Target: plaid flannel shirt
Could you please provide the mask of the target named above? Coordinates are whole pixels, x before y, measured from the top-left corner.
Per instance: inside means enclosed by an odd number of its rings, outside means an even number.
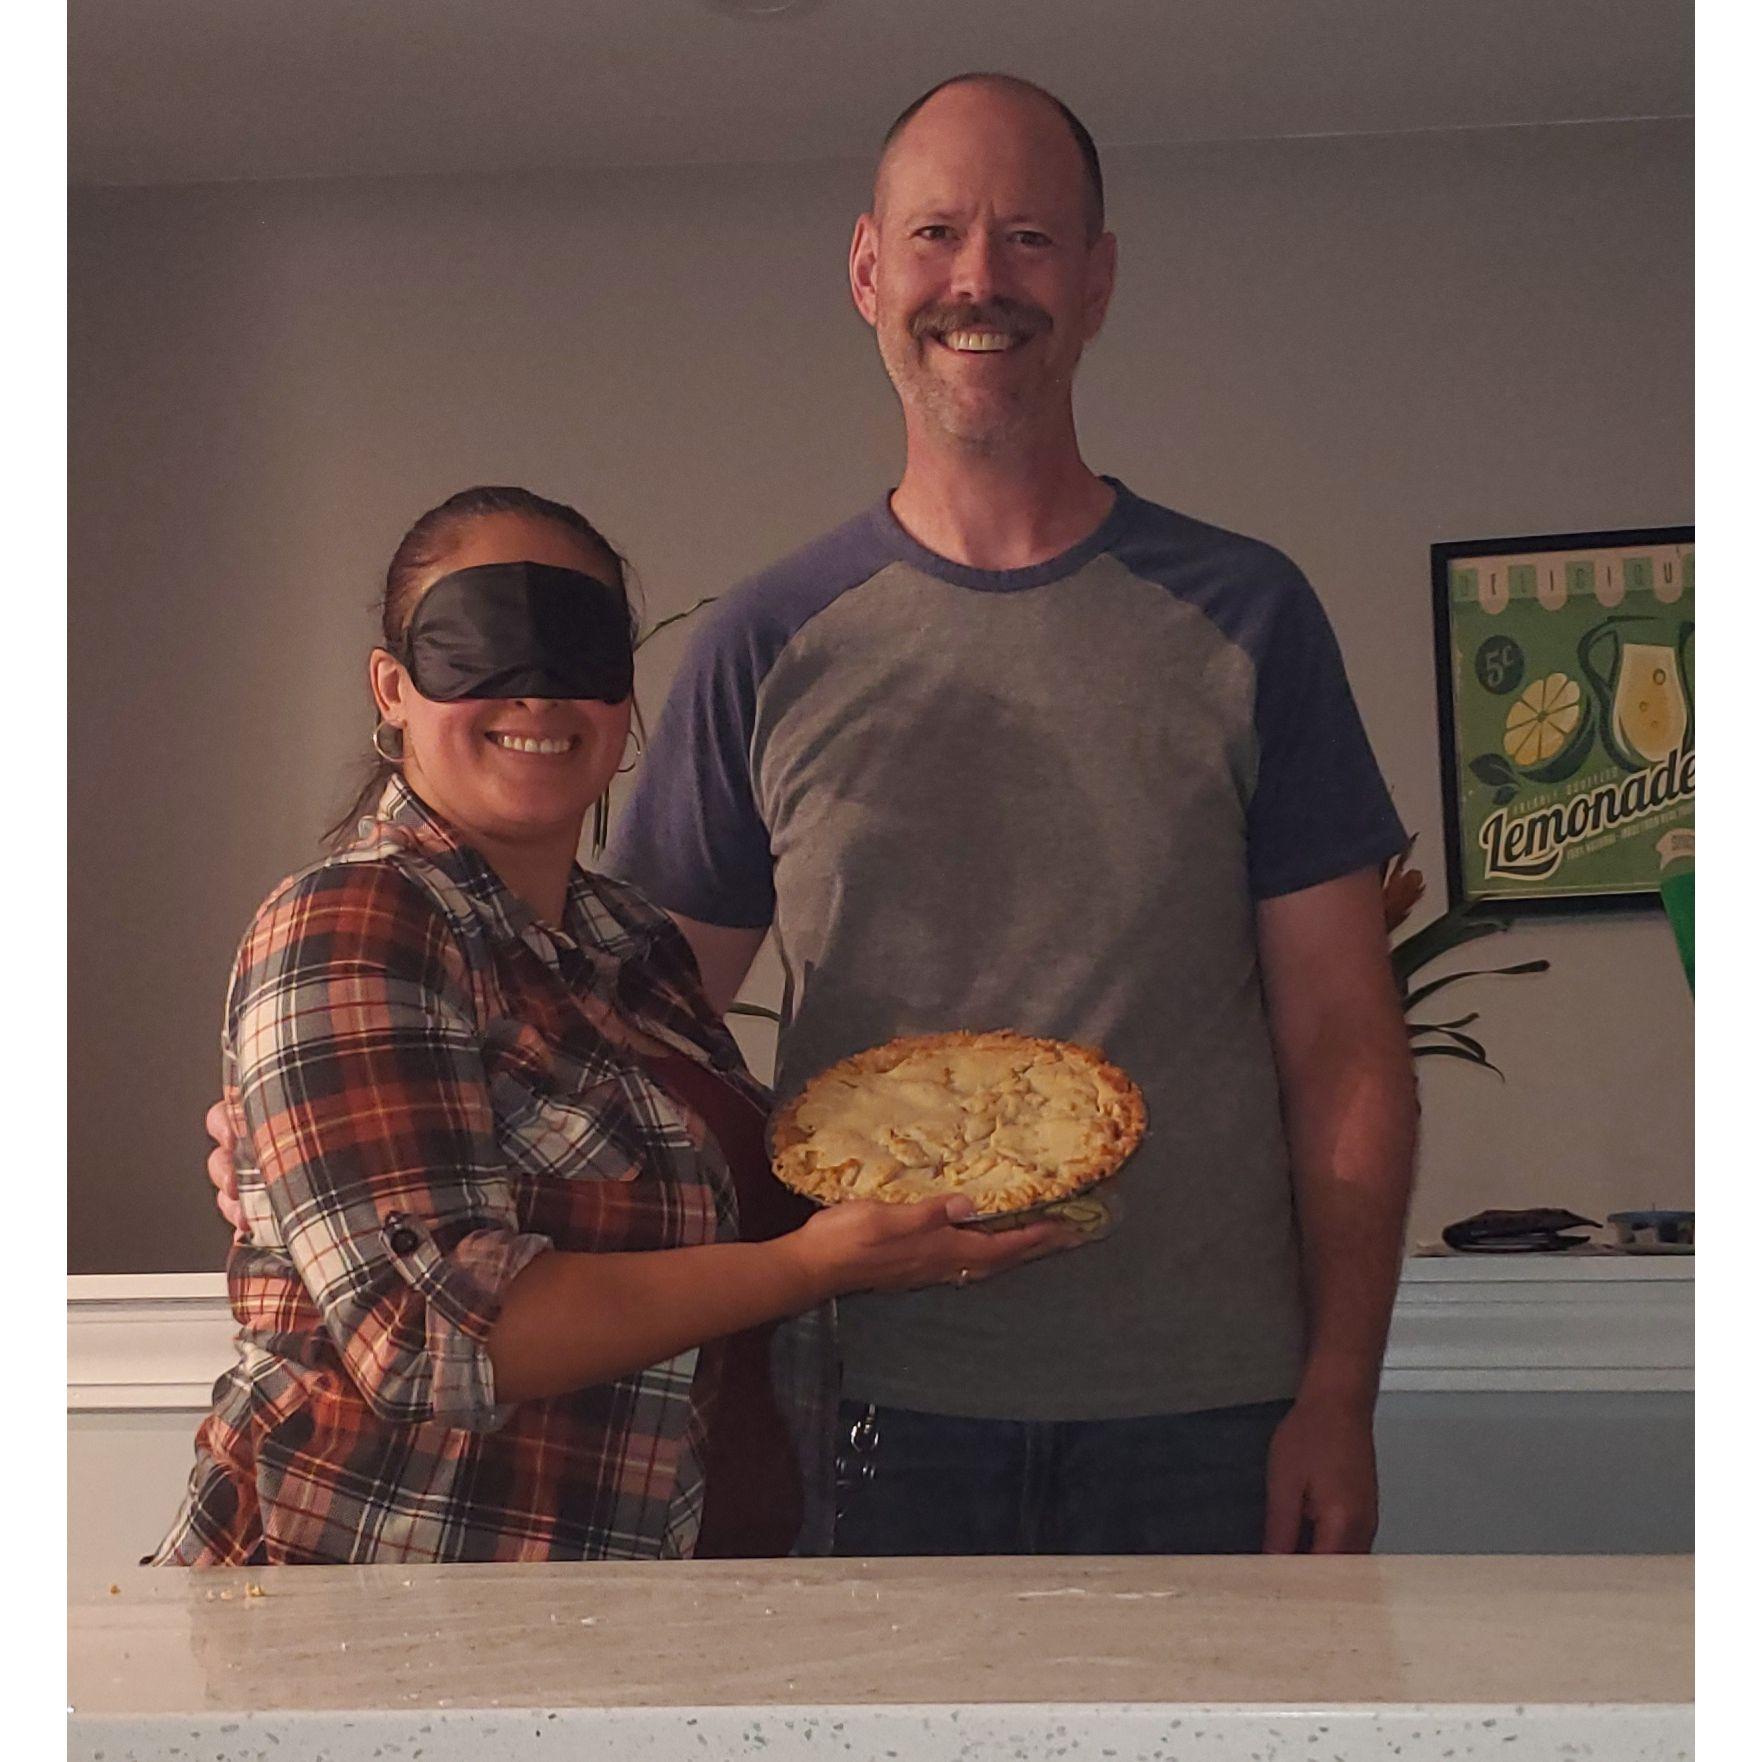
[[[510,1280],[542,1251],[633,1251],[687,1246],[737,1237],[734,1190],[718,1146],[701,1121],[658,1087],[624,1047],[617,1017],[767,1103],[703,996],[689,949],[670,920],[622,883],[574,871],[562,931],[547,927],[397,778],[352,848],[284,882],[260,910],[241,946],[228,999],[222,1057],[246,1227],[227,1264],[237,1363],[217,1382],[183,1506],[152,1563],[192,1564],[682,1557],[692,1553],[702,1506],[702,1445],[710,1400],[697,1352],[558,1398],[499,1405],[486,1343]],[[779,1404],[796,1431],[809,1493],[806,1546],[824,1543],[833,1398],[829,1317],[818,1311],[778,1329]]]

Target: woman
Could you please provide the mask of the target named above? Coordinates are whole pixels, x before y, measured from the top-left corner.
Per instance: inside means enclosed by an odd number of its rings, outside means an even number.
[[[622,762],[631,719],[632,621],[619,557],[576,511],[517,489],[475,489],[457,495],[416,522],[390,563],[370,673],[384,773],[362,795],[371,811],[347,847],[276,889],[244,938],[229,993],[222,1051],[244,1222],[228,1263],[238,1362],[217,1386],[184,1504],[153,1562],[188,1565],[784,1554],[798,1534],[805,1464],[822,1461],[832,1424],[822,1323],[833,1294],[977,1279],[1065,1244],[1069,1233],[1050,1224],[999,1237],[955,1229],[964,1201],[842,1206],[805,1218],[769,1176],[762,1143],[764,1096],[705,1000],[684,938],[632,889],[575,866],[584,818]],[[784,1396],[769,1376],[767,1357],[807,1367]],[[770,1353],[773,1323],[793,1332]]]

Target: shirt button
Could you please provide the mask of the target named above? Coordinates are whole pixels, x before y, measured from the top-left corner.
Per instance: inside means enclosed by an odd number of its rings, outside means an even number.
[[[404,1255],[412,1253],[418,1248],[420,1240],[415,1230],[407,1226],[399,1226],[391,1231],[388,1244],[394,1253]]]

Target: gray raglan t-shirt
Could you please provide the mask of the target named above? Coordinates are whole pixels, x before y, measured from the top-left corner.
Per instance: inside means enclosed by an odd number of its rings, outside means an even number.
[[[1117,483],[1114,509],[1091,537],[1047,564],[1001,573],[961,567],[916,544],[881,503],[733,590],[704,615],[665,706],[606,865],[668,909],[717,925],[777,928],[788,988],[776,1086],[783,1098],[835,1060],[903,1033],[1007,1028],[1099,1046],[1142,1086],[1150,1124],[1143,1147],[1106,1189],[1114,1227],[1101,1239],[975,1286],[844,1299],[838,1309],[847,1396],[936,1413],[1038,1421],[1171,1413],[1289,1396],[1301,1365],[1302,1317],[1287,1153],[1256,957],[1255,903],[1377,864],[1400,848],[1403,835],[1362,728],[1325,613],[1299,570],[1277,550],[1141,500]]]

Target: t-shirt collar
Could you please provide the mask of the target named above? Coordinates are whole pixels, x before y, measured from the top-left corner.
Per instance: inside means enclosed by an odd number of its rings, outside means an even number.
[[[929,575],[955,585],[986,592],[1009,592],[1042,586],[1067,577],[1116,544],[1130,519],[1129,508],[1137,500],[1120,480],[1104,475],[1101,479],[1115,491],[1113,505],[1096,528],[1057,556],[1026,568],[998,571],[979,569],[956,562],[922,545],[900,524],[891,507],[891,490],[871,508],[869,518],[873,534],[890,555]]]

